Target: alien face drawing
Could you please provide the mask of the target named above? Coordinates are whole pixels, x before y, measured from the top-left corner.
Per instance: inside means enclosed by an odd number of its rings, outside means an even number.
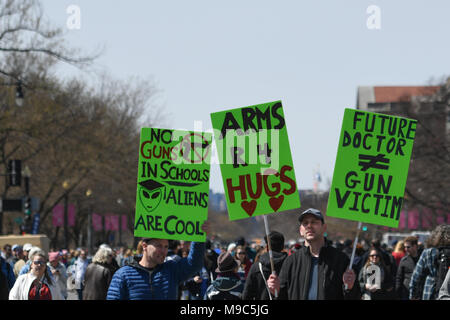
[[[146,211],[151,212],[155,210],[159,205],[163,196],[165,185],[158,182],[150,179],[139,183],[140,186],[139,191],[139,198],[142,205]]]

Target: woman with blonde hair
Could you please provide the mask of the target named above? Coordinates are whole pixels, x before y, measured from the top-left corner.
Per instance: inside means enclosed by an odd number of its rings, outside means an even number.
[[[30,257],[31,264],[29,272],[26,273],[19,276],[9,294],[9,300],[65,300],[61,294],[61,291],[57,283],[54,282],[47,272],[47,256],[43,250],[36,250]]]
[[[84,280],[83,300],[106,300],[107,292],[115,269],[112,263],[113,257],[113,253],[111,248],[107,247],[100,247],[94,256],[91,263],[87,267]]]
[[[392,251],[392,256],[394,257],[397,267],[399,266],[400,261],[405,255],[405,251],[404,240],[399,240],[401,241],[398,241],[393,252]]]

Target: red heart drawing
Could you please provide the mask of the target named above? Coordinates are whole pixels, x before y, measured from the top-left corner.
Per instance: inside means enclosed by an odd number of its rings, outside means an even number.
[[[272,209],[276,212],[281,206],[284,200],[284,196],[282,195],[277,198],[275,197],[269,199],[269,203]]]
[[[245,201],[243,201],[241,202],[241,206],[246,212],[249,216],[252,216],[256,208],[257,204],[256,200],[253,200],[249,202]]]

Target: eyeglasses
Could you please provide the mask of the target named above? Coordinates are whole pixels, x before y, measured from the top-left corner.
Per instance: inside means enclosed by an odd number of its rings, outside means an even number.
[[[410,246],[405,246],[404,245],[405,249],[408,249],[412,247]]]
[[[370,257],[379,257],[379,255],[377,254],[373,255],[370,255]]]
[[[45,262],[43,261],[33,261],[33,264],[38,265],[45,265]]]

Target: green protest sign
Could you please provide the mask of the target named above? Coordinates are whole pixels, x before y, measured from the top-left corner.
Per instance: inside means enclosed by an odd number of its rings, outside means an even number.
[[[327,216],[331,216],[351,220],[397,228],[399,223],[400,212],[404,199],[404,193],[416,130],[417,121],[401,117],[349,109],[345,109],[332,183],[329,196],[327,211]]]
[[[135,237],[150,237],[167,239],[204,242],[207,236],[201,229],[203,222],[207,220],[209,187],[210,164],[212,133],[200,133],[176,130],[149,128],[142,128],[140,142],[134,232]]]
[[[224,111],[211,114],[211,118],[220,165],[227,203],[227,207],[230,220],[237,220],[270,213],[279,212],[300,207],[300,200],[293,166],[285,120],[281,101],[267,103]]]

